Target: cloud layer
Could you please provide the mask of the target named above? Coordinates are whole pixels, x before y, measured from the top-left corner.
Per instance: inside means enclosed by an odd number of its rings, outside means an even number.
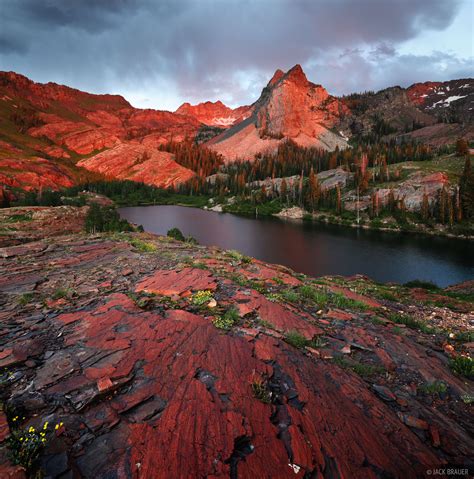
[[[444,31],[454,20],[462,4],[461,0],[321,0],[81,0],[0,0],[2,27],[0,31],[0,69],[19,71],[39,81],[55,81],[90,91],[122,93],[137,106],[174,109],[183,101],[222,100],[234,105],[254,101],[276,68],[287,69],[296,63],[302,64],[311,80],[325,85],[330,92],[337,94],[422,81],[468,76],[472,58],[461,58],[454,52],[433,52],[423,55],[401,53],[398,47],[407,41],[422,37],[424,31],[433,30]]]

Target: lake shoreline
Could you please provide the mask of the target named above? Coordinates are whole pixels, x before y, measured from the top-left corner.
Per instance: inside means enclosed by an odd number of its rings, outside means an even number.
[[[146,231],[164,236],[169,229],[177,227],[187,236],[195,237],[201,244],[209,246],[213,245],[226,249],[234,249],[264,261],[286,265],[296,271],[314,276],[333,274],[344,276],[363,274],[382,282],[393,282],[401,284],[416,279],[441,283],[440,286],[446,286],[474,278],[474,263],[465,260],[465,247],[471,243],[452,241],[464,238],[435,235],[424,235],[408,234],[404,231],[382,230],[378,233],[364,225],[343,228],[347,224],[333,224],[329,222],[313,222],[272,216],[252,217],[233,214],[223,215],[208,209],[174,205],[155,205],[156,211],[147,206],[135,207],[125,207],[119,210],[122,217],[135,224],[143,226]],[[422,264],[418,269],[415,264]]]
[[[269,218],[277,218],[285,221],[317,223],[318,224],[327,224],[344,227],[374,231],[391,232],[398,234],[402,233],[427,235],[433,237],[442,237],[452,239],[457,239],[470,241],[474,241],[474,233],[470,235],[459,234],[455,234],[451,232],[439,230],[431,230],[419,224],[411,224],[409,228],[400,228],[402,227],[392,228],[372,225],[364,222],[360,224],[345,221],[341,218],[328,216],[324,213],[320,214],[325,219],[318,219],[318,215],[308,219],[303,216],[312,214],[304,210],[304,215],[297,217],[286,216],[281,214],[284,210],[274,214],[252,214],[240,213],[223,209],[221,204],[212,207],[176,202],[178,203],[160,203],[120,204],[116,206],[119,208],[132,207],[165,206],[174,206],[194,208],[202,210],[234,215],[240,217],[252,219]],[[222,209],[213,209],[218,206]]]

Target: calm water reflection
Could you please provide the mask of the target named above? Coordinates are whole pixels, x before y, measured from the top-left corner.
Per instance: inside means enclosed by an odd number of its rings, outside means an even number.
[[[288,222],[275,219],[252,219],[179,206],[150,206],[146,207],[129,207],[120,209],[121,215],[133,223],[142,224],[146,231],[163,234],[173,227],[177,227],[186,235],[193,235],[201,244],[218,246],[225,249],[235,249],[259,259],[288,266],[296,271],[315,276],[330,274],[350,275],[360,273],[382,282],[393,281],[401,283],[415,279],[429,280],[443,286],[474,278],[474,243],[470,241],[441,238],[418,235],[387,233],[332,226]]]

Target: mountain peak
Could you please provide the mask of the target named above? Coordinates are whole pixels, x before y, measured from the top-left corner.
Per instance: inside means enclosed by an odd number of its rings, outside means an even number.
[[[293,81],[298,84],[307,84],[308,82],[307,78],[300,64],[297,64],[291,68],[285,75],[285,78]]]
[[[281,69],[277,69],[274,74],[270,81],[269,81],[268,85],[272,86],[276,84],[285,74]]]

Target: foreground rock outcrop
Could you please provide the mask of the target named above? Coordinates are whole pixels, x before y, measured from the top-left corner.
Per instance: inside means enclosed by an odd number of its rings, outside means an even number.
[[[0,412],[0,477],[25,477],[22,468],[9,463],[5,439],[17,430],[41,429],[45,422],[58,425],[40,452],[40,463],[46,477],[141,477],[152,478],[361,477],[424,477],[425,471],[451,464],[467,469],[472,452],[472,381],[450,370],[449,361],[472,353],[472,344],[466,338],[474,320],[472,304],[447,293],[378,285],[363,277],[312,279],[241,255],[146,234],[85,235],[76,231],[82,217],[81,213],[63,227],[63,236],[35,236],[32,241],[14,245],[4,239],[0,254],[0,296],[2,333],[0,337],[1,397],[4,412]],[[28,235],[20,233],[37,221],[63,221],[64,209],[34,209],[3,210],[2,222],[28,241]]]

